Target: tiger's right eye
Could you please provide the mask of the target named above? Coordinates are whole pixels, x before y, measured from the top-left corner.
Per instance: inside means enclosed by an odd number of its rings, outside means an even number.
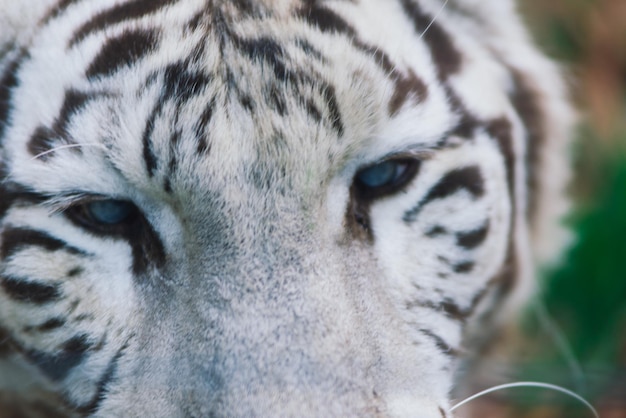
[[[134,222],[138,217],[139,211],[135,205],[130,201],[114,199],[98,199],[74,206],[67,211],[69,217],[84,227],[99,232],[113,232]]]
[[[104,225],[112,225],[119,224],[127,220],[134,213],[134,205],[128,201],[110,199],[110,200],[93,201],[85,205],[85,212],[92,221]]]

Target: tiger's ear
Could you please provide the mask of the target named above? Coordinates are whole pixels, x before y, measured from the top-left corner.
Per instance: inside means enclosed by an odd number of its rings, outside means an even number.
[[[13,46],[22,46],[28,43],[34,29],[38,24],[59,0],[0,0],[0,56]]]

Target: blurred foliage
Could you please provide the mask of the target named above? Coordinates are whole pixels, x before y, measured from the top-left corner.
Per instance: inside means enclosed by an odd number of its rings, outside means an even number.
[[[587,384],[586,391],[577,386],[575,369],[565,363],[563,350],[544,331],[535,331],[535,351],[519,374],[519,378],[559,383],[583,392],[598,407],[602,417],[626,417],[626,0],[520,0],[520,4],[538,41],[550,55],[564,63],[570,74],[573,95],[582,115],[582,126],[574,150],[574,179],[571,190],[577,206],[568,222],[573,227],[577,240],[559,267],[546,274],[543,285],[542,301],[554,322],[562,331],[574,356],[580,364]],[[552,409],[543,407],[539,413],[536,405],[520,416],[591,416],[587,411],[571,406]]]

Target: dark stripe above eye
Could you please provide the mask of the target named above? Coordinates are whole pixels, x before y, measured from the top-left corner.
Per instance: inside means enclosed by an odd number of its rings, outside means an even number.
[[[102,76],[108,76],[123,67],[128,66],[138,61],[144,56],[156,48],[159,39],[157,31],[142,30],[126,31],[120,36],[107,40],[100,52],[91,63],[86,73],[87,77],[91,79]]]
[[[2,248],[0,251],[0,259],[3,260],[11,256],[26,247],[33,246],[42,248],[49,251],[63,250],[72,254],[87,255],[87,253],[70,245],[63,241],[40,231],[21,228],[14,228],[8,227],[2,233]]]
[[[137,19],[155,12],[164,7],[178,2],[178,0],[137,0],[119,4],[111,9],[101,12],[77,30],[69,43],[69,48],[82,40],[90,34],[122,22]]]
[[[473,198],[481,197],[484,193],[484,180],[478,166],[470,166],[450,171],[442,177],[436,185],[432,187],[424,198],[414,207],[404,214],[403,219],[406,223],[414,221],[416,217],[423,207],[432,201],[447,198],[464,189],[471,194]]]

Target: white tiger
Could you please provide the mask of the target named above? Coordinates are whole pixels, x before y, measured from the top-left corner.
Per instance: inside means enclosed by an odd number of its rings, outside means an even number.
[[[458,360],[530,293],[536,263],[552,256],[563,235],[555,220],[565,211],[566,147],[572,116],[557,67],[534,48],[510,0],[0,0],[0,408],[2,416],[215,417],[281,416],[449,417]]]

